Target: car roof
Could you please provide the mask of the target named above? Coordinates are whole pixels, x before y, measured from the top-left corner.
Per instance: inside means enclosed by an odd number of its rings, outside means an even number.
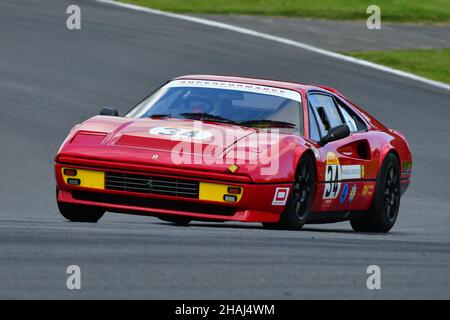
[[[312,90],[330,91],[334,93],[339,93],[338,91],[332,88],[323,86],[314,85],[310,85],[302,83],[293,82],[259,78],[243,77],[232,76],[210,75],[187,75],[181,76],[172,80],[203,80],[218,81],[233,82],[242,83],[280,88],[298,91],[305,92]]]

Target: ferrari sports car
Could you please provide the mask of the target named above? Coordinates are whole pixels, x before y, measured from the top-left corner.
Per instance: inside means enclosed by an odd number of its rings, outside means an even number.
[[[399,132],[386,127],[334,89],[322,86],[262,79],[223,76],[189,75],[168,81],[122,116],[113,108],[104,107],[99,114],[73,127],[57,153],[54,166],[56,181],[57,202],[60,213],[68,220],[78,222],[96,222],[104,215],[104,211],[152,216],[180,225],[186,225],[193,220],[259,222],[268,228],[299,229],[305,224],[349,221],[356,232],[388,232],[396,223],[401,197],[410,184],[412,165],[411,151],[404,136]]]

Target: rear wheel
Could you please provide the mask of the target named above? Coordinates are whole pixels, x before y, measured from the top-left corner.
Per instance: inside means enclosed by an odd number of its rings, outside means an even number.
[[[315,171],[314,162],[310,155],[306,154],[302,158],[299,163],[296,171],[295,178],[290,197],[280,218],[280,222],[276,224],[270,223],[263,223],[264,226],[268,228],[279,228],[292,229],[296,230],[301,229],[308,220],[310,216],[310,210],[315,189]]]
[[[368,232],[387,233],[395,224],[398,214],[400,203],[400,198],[401,194],[400,187],[400,170],[398,161],[395,155],[391,153],[389,153],[384,160],[378,176],[376,189],[373,201],[369,211],[360,217],[351,219],[350,222],[354,231],[361,232]]]
[[[159,216],[158,218],[163,221],[168,222],[181,226],[186,226],[193,220],[191,219],[186,217],[180,216]]]
[[[105,211],[104,209],[96,207],[82,205],[58,202],[58,208],[62,216],[68,220],[74,222],[82,222],[95,223],[104,215]]]

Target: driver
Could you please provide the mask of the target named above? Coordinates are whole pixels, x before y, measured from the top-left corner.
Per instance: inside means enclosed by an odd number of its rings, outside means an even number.
[[[215,100],[217,100],[215,96],[209,92],[212,90],[207,91],[205,90],[198,89],[194,90],[190,90],[184,95],[183,100],[183,106],[184,112],[193,113],[211,113],[216,108]]]

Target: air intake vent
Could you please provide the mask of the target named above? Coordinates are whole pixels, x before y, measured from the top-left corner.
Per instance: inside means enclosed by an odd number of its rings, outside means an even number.
[[[132,192],[163,195],[180,197],[195,198],[199,198],[199,182],[197,181],[185,180],[161,177],[142,175],[131,174],[112,172],[106,172],[105,181],[105,188],[111,190],[125,191]]]

